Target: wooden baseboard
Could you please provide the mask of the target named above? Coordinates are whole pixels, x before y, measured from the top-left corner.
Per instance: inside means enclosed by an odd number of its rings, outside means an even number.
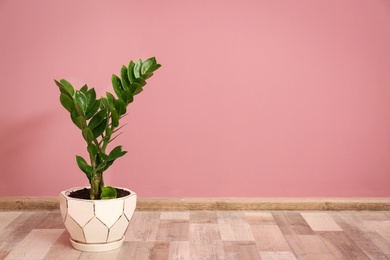
[[[382,211],[390,210],[390,198],[333,198],[329,199],[319,198],[250,198],[185,198],[181,199],[169,198],[139,198],[137,201],[137,210],[142,211],[173,211],[196,210],[300,210],[332,210],[336,211],[347,210],[369,210]],[[27,198],[13,197],[15,198],[0,198],[0,211],[37,210],[59,210],[59,199],[54,197],[45,198],[41,197]]]

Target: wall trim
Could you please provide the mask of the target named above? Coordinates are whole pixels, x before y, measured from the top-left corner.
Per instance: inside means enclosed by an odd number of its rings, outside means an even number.
[[[331,198],[327,199],[323,198],[139,198],[137,201],[137,211],[172,211],[195,210],[321,210],[339,211],[344,210],[364,210],[381,211],[390,210],[390,198]],[[59,200],[55,197],[0,197],[0,211],[40,210],[59,210]]]

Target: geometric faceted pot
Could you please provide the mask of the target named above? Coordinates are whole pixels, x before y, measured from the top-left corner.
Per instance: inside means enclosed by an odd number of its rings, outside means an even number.
[[[136,193],[130,190],[123,188],[119,188],[131,193],[124,197],[114,199],[100,200],[90,200],[74,198],[67,196],[73,191],[83,189],[88,187],[79,187],[60,192],[60,209],[64,223],[71,237],[70,241],[74,248],[81,251],[95,252],[99,252],[111,250],[118,248],[122,245],[125,237],[124,235],[128,227],[136,207]]]

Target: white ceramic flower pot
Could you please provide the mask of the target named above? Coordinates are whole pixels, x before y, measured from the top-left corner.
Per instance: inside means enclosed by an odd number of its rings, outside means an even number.
[[[98,252],[112,250],[120,247],[123,243],[124,239],[124,235],[127,229],[136,207],[136,193],[130,190],[123,188],[119,188],[130,192],[130,195],[120,198],[105,200],[88,200],[73,198],[68,196],[72,191],[86,188],[84,187],[79,187],[61,192],[60,197],[60,209],[64,223],[71,237],[72,246],[77,250],[93,252]]]

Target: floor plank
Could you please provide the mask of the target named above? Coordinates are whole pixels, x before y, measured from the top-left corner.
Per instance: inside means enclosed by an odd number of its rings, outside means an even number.
[[[256,260],[257,259],[261,259],[260,256],[256,243],[257,242],[251,241],[223,241],[223,245],[225,254],[227,260],[246,259]]]
[[[302,216],[312,229],[314,231],[342,231],[342,230],[327,213],[301,213]]]
[[[189,240],[192,241],[212,241],[221,240],[221,236],[218,224],[190,224],[189,229]]]
[[[277,251],[273,252],[260,252],[261,259],[264,260],[295,260],[297,259],[294,254],[290,251]]]
[[[226,255],[224,249],[222,241],[194,241],[190,243],[190,259],[193,260],[199,260],[212,259],[219,260],[226,259]]]
[[[328,249],[319,237],[315,235],[285,235],[286,239],[289,245],[297,258],[301,260],[326,260],[337,259]]]
[[[335,221],[342,229],[347,236],[358,246],[372,259],[381,260],[386,260],[390,254],[390,243],[386,246],[387,245],[382,245],[381,241],[386,243],[385,239],[373,230],[365,227],[362,219],[366,218],[367,214],[364,213],[359,216],[362,218],[349,218],[350,214],[337,213],[339,214],[333,214],[332,217]],[[388,247],[388,250],[381,250],[385,247]]]
[[[20,244],[12,250],[12,251],[4,260],[19,259],[19,260],[26,259],[43,259],[50,249],[50,248],[59,237],[64,231],[63,229],[35,229],[30,232]]]
[[[1,213],[0,224],[0,231],[2,230],[13,221],[23,213],[21,212],[3,212]]]
[[[190,223],[207,224],[218,224],[218,219],[217,212],[213,211],[192,211],[191,210],[189,219]]]
[[[59,237],[56,241],[54,245],[51,246],[50,249],[43,259],[44,260],[54,260],[52,259],[60,260],[77,259],[81,256],[81,251],[76,250],[71,247],[70,238],[69,232],[65,230]]]
[[[261,251],[291,251],[291,250],[284,236],[277,225],[252,225],[251,228],[259,249]]]
[[[255,241],[249,225],[247,221],[244,213],[240,212],[229,212],[231,211],[224,212],[220,211],[222,212],[218,212],[218,224],[220,229],[221,237],[222,241]]]
[[[171,260],[190,260],[190,256],[189,251],[190,253],[189,246],[189,242],[187,241],[171,241],[170,243],[168,259]]]
[[[272,214],[274,218],[276,223],[279,227],[281,231],[284,235],[312,235],[316,234],[314,232],[299,212],[273,212]]]
[[[327,231],[329,232],[319,232],[318,235],[322,241],[328,248],[337,259],[363,260],[369,260],[370,258],[365,254],[363,250],[356,245],[353,240],[352,240],[343,232]]]
[[[0,244],[0,259],[4,259],[33,229],[41,222],[43,218],[47,216],[48,212],[25,212],[17,217],[2,230],[1,229]],[[0,216],[3,216],[4,212],[0,212]]]
[[[188,221],[180,220],[160,220],[159,228],[156,240],[179,241],[188,241],[189,239],[189,225]]]
[[[159,230],[160,216],[160,212],[134,212],[132,219],[128,228],[125,235],[125,241],[155,241]]]

